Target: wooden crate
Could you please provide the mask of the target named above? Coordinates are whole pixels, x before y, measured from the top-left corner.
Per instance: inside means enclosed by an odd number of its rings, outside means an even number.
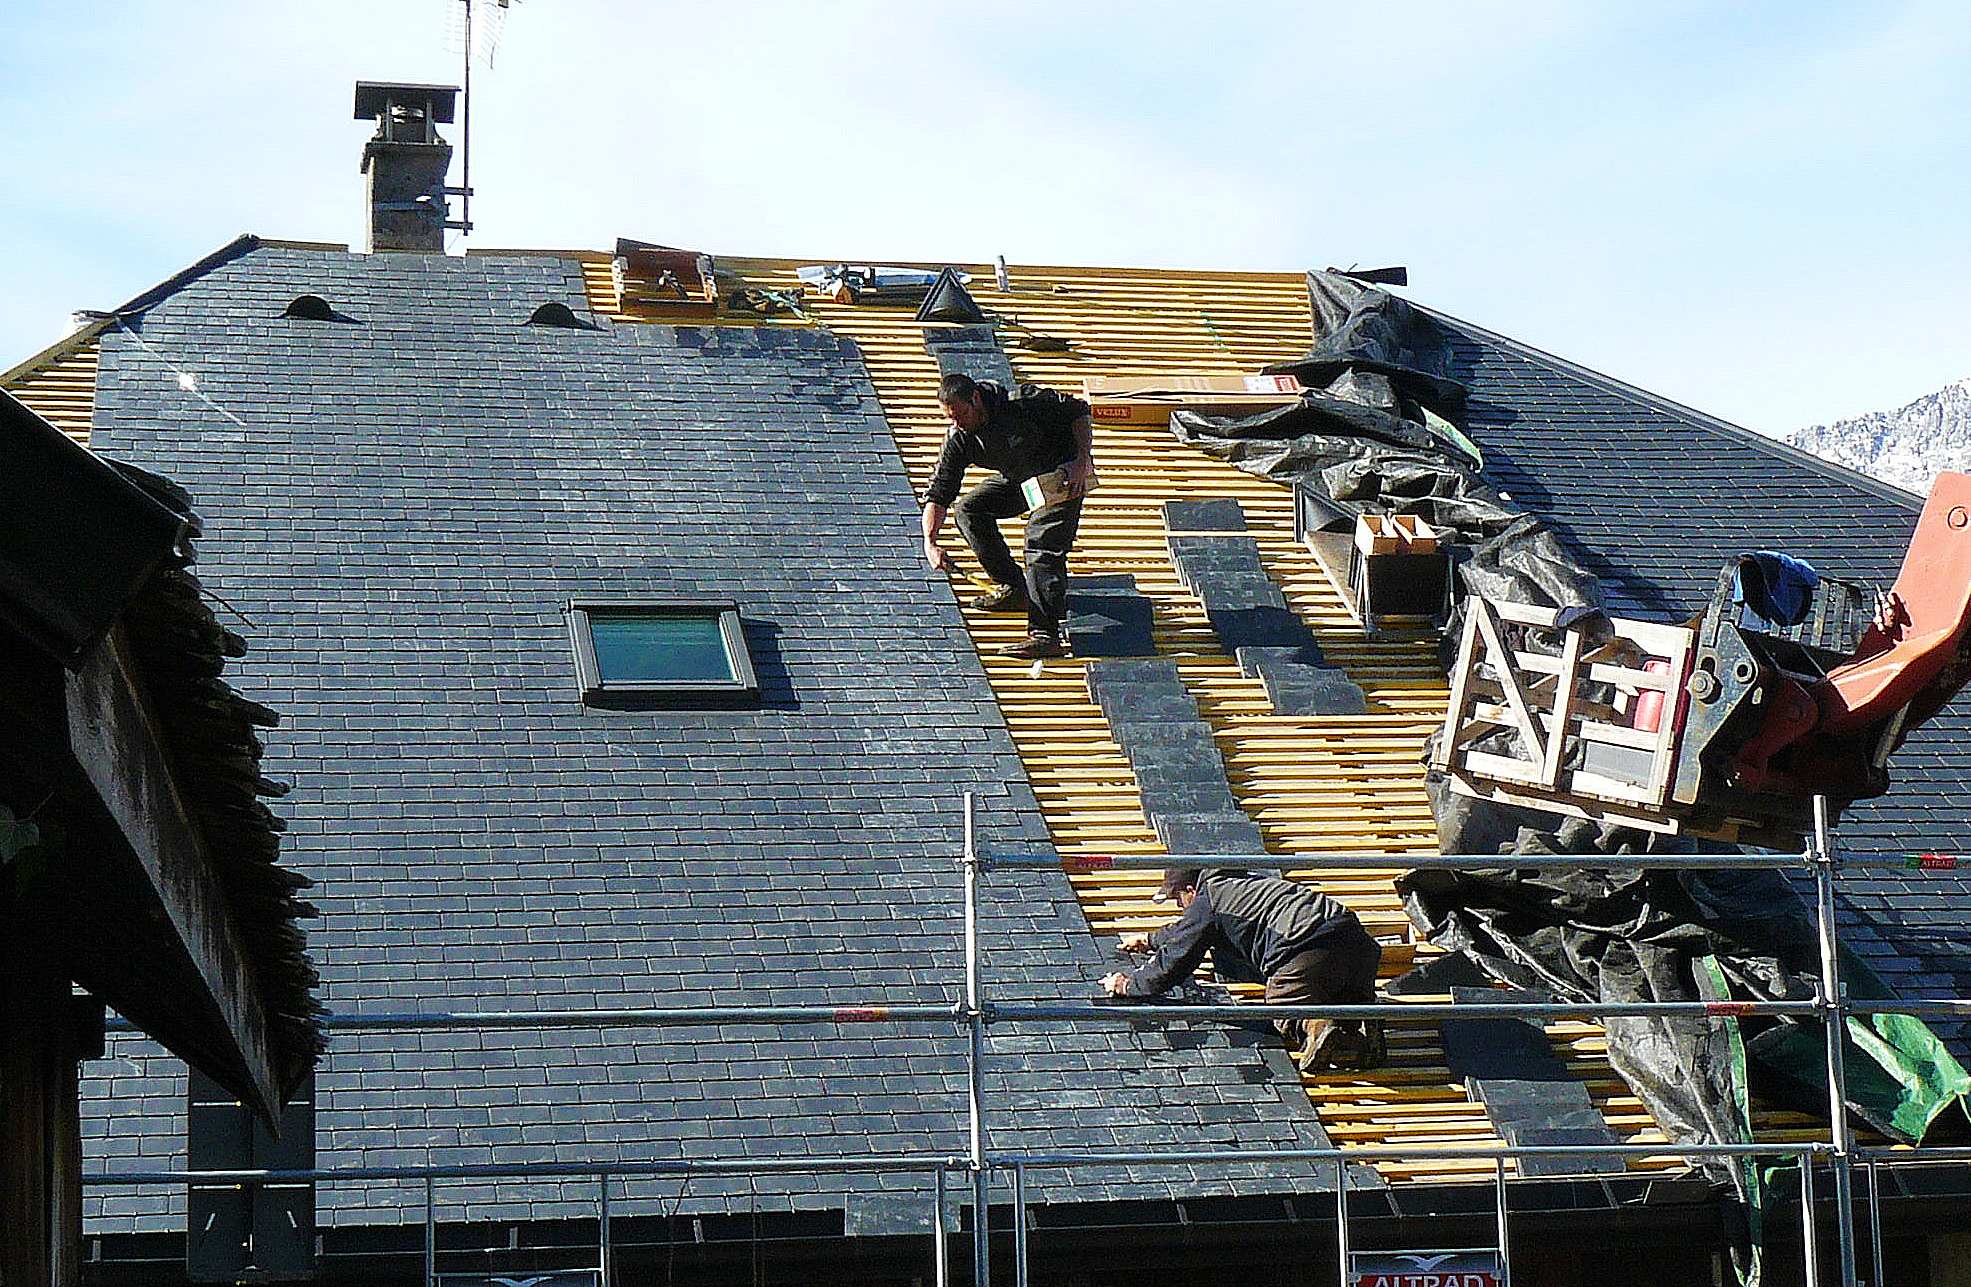
[[[1680,820],[1667,808],[1682,717],[1681,699],[1693,648],[1693,632],[1685,627],[1599,617],[1592,627],[1557,628],[1558,610],[1473,597],[1452,678],[1451,698],[1432,766],[1447,774],[1456,790],[1472,796],[1663,832],[1681,831]]]

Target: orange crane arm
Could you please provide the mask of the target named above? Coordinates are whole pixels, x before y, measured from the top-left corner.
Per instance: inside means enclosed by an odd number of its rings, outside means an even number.
[[[1837,734],[1857,732],[1912,706],[1906,730],[1930,717],[1965,681],[1963,661],[1967,629],[1971,627],[1971,474],[1940,473],[1918,522],[1883,618],[1864,633],[1853,660],[1831,670],[1813,690],[1821,713],[1820,729]]]

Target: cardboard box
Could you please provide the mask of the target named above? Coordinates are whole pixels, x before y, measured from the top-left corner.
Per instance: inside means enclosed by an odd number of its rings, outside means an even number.
[[[1295,377],[1284,375],[1205,376],[1172,374],[1152,376],[1107,377],[1091,376],[1084,380],[1084,398],[1090,403],[1092,419],[1105,423],[1166,424],[1172,411],[1179,408],[1211,414],[1248,415],[1295,402],[1304,388]]]

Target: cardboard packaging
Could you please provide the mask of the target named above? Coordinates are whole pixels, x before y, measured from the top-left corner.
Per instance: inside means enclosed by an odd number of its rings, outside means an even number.
[[[1284,375],[1240,375],[1222,376],[1164,375],[1157,376],[1089,377],[1084,380],[1084,396],[1091,406],[1091,418],[1103,423],[1165,424],[1172,411],[1179,408],[1213,414],[1248,415],[1295,402],[1304,388],[1295,377]]]
[[[1355,535],[1357,548],[1365,555],[1378,555],[1394,553],[1428,554],[1437,550],[1440,534],[1420,517],[1409,515],[1382,515],[1364,514],[1358,518]]]
[[[1024,480],[1020,485],[1030,513],[1051,507],[1065,501],[1086,495],[1097,483],[1092,474],[1085,486],[1071,487],[1068,482],[1067,467]]]

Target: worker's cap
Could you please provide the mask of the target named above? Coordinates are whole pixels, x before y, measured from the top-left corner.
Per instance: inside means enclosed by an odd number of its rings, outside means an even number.
[[[1173,867],[1167,869],[1157,892],[1153,897],[1153,901],[1164,902],[1174,897],[1180,889],[1197,884],[1202,872],[1202,867]]]

